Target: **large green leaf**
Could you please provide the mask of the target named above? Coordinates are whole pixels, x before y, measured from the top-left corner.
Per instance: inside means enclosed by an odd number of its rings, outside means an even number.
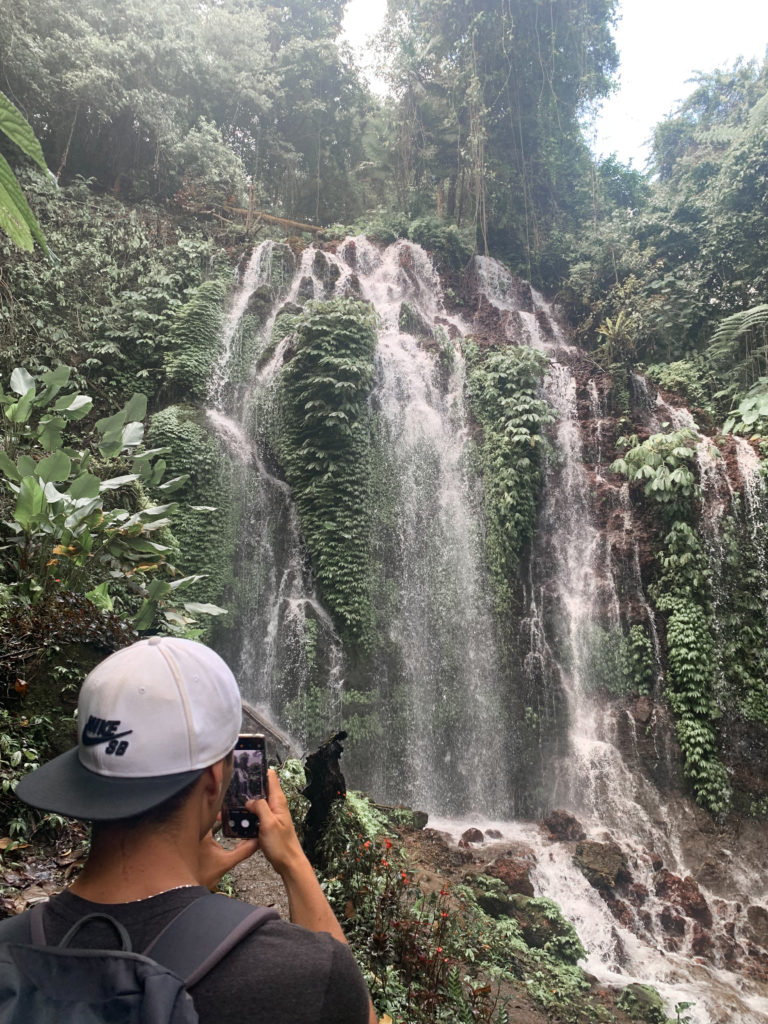
[[[74,480],[69,489],[68,493],[71,498],[76,499],[86,498],[91,499],[98,497],[100,490],[100,481],[98,477],[89,473],[83,473]]]
[[[5,411],[6,418],[13,423],[24,423],[28,421],[32,410],[32,405],[35,393],[32,387],[28,392],[19,399],[19,401],[7,407]]]
[[[4,451],[0,451],[0,470],[11,480],[15,482],[21,482],[21,474],[16,466]]]
[[[19,247],[26,251],[33,251],[33,238],[49,256],[51,255],[42,232],[6,159],[0,153],[0,226]]]
[[[22,480],[14,512],[14,518],[27,532],[36,526],[46,506],[46,502],[43,490],[35,477],[26,475]]]
[[[37,476],[37,463],[29,454],[23,454],[19,456],[16,463],[20,477]]]
[[[47,174],[48,170],[40,144],[31,127],[14,105],[4,93],[0,91],[0,130],[12,141]]]
[[[68,480],[71,469],[71,461],[63,452],[59,451],[39,461],[37,468],[38,475],[43,482],[60,482]]]
[[[54,369],[46,371],[40,375],[40,380],[44,383],[44,388],[37,400],[37,404],[42,407],[48,404],[68,382],[71,372],[71,367],[65,364],[61,364]]]
[[[146,416],[147,406],[147,399],[146,395],[139,393],[134,393],[123,409],[124,418],[124,422],[143,421]]]
[[[108,592],[109,582],[105,581],[90,591],[85,594],[86,598],[97,607],[103,610],[109,611],[113,611],[113,602]]]
[[[44,450],[53,451],[60,449],[62,444],[62,430],[66,425],[66,421],[63,417],[53,416],[41,417],[37,430],[38,439]]]
[[[100,482],[100,491],[111,490],[115,490],[125,485],[135,482],[138,478],[138,474],[128,474],[112,478]]]
[[[219,606],[209,603],[187,602],[183,604],[185,610],[193,614],[203,614],[215,616],[227,614],[228,610]]]
[[[54,404],[54,408],[57,412],[61,412],[68,420],[78,420],[82,418],[91,411],[93,404],[90,396],[78,394],[70,394],[59,397]]]

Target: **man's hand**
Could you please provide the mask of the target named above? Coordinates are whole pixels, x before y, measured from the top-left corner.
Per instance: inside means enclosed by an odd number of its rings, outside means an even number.
[[[233,849],[227,850],[218,843],[210,830],[202,839],[199,844],[197,877],[201,885],[205,885],[209,890],[213,891],[225,873],[250,856],[260,847],[257,839],[248,839],[240,841]]]
[[[289,808],[278,777],[274,770],[268,769],[268,795],[266,799],[249,800],[245,807],[259,818],[258,848],[261,849],[268,861],[283,878],[306,859],[295,831]]]

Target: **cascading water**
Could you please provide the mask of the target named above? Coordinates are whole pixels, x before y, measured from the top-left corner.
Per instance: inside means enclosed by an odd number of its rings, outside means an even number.
[[[659,891],[658,861],[681,877],[690,870],[691,846],[685,837],[699,819],[679,795],[660,791],[630,758],[646,742],[642,717],[595,697],[593,681],[627,625],[628,605],[650,638],[660,683],[660,641],[642,583],[640,544],[626,485],[610,479],[603,461],[611,446],[602,394],[544,299],[493,261],[477,258],[475,271],[482,310],[491,311],[507,343],[535,346],[551,361],[543,393],[557,413],[536,541],[525,570],[525,603],[519,617],[516,662],[501,650],[482,554],[481,494],[471,468],[461,341],[474,327],[445,311],[439,279],[421,248],[401,241],[383,250],[360,238],[347,240],[334,254],[307,248],[298,264],[283,250],[279,280],[274,280],[275,247],[266,242],[254,252],[232,305],[211,390],[208,416],[240,480],[242,511],[235,589],[239,640],[233,655],[246,697],[284,724],[286,709],[316,684],[324,689],[340,712],[347,689],[377,692],[379,729],[365,754],[352,750],[346,766],[354,781],[387,802],[407,802],[454,819],[508,819],[499,826],[508,839],[524,839],[538,854],[534,885],[563,906],[590,952],[586,968],[607,982],[655,983],[669,1000],[695,1002],[688,1012],[697,1024],[758,1023],[768,1012],[765,990],[727,969],[722,955],[693,962],[704,941],[688,918],[673,946],[659,923],[667,908]],[[288,343],[271,339],[277,314],[286,303],[350,294],[372,302],[380,318],[372,410],[374,428],[373,599],[378,641],[367,663],[349,660],[316,594],[289,490],[275,465],[264,431]],[[537,825],[508,822],[517,807],[544,808],[558,804],[578,815],[591,839],[618,844],[632,873],[632,893],[610,907],[573,864],[570,847],[545,840]],[[724,946],[747,927],[744,908],[765,898],[757,847],[740,858],[722,850],[723,869],[699,875],[700,888],[713,912],[711,940]],[[662,425],[691,426],[688,414],[652,396],[643,377],[631,380],[632,404],[653,431]],[[701,474],[726,508],[734,491],[704,443],[697,440]],[[755,525],[762,507],[748,447],[736,445],[735,456]],[[511,765],[520,759],[521,724],[539,734],[539,765],[532,753],[524,795]],[[252,314],[258,321],[248,374],[233,386],[231,368],[243,364],[243,322]],[[600,528],[594,510],[599,499],[609,528]],[[659,764],[672,755],[659,749]]]
[[[506,734],[502,679],[494,633],[494,622],[482,565],[482,539],[477,508],[478,494],[473,490],[467,464],[467,425],[463,399],[464,365],[461,353],[444,338],[443,363],[422,347],[415,335],[399,328],[404,302],[412,319],[432,326],[437,316],[447,323],[441,304],[441,285],[424,251],[408,242],[396,243],[381,254],[357,241],[360,293],[373,304],[382,321],[376,359],[376,383],[371,401],[379,419],[381,471],[389,482],[389,516],[396,528],[378,531],[379,542],[386,546],[380,591],[391,595],[386,612],[386,645],[397,653],[374,672],[376,688],[389,705],[385,724],[389,738],[384,766],[372,778],[375,789],[391,801],[406,799],[443,812],[503,806],[505,797],[502,777],[484,766],[503,763]]]
[[[656,873],[660,854],[667,871],[688,875],[687,854],[671,822],[683,823],[691,814],[679,798],[664,798],[648,779],[625,761],[622,750],[630,746],[638,725],[628,713],[622,721],[590,691],[606,636],[613,644],[621,634],[622,608],[634,600],[650,632],[658,669],[659,643],[653,616],[643,593],[637,543],[626,484],[607,484],[602,471],[602,429],[599,397],[594,380],[584,381],[577,352],[568,345],[551,309],[535,291],[531,291],[532,311],[514,311],[521,285],[496,265],[477,260],[482,299],[502,312],[506,334],[513,343],[533,345],[551,358],[543,393],[557,413],[554,457],[547,476],[527,584],[528,615],[523,619],[523,639],[529,644],[524,664],[545,692],[559,685],[567,700],[569,735],[554,764],[552,802],[577,814],[590,837],[621,848],[634,882],[627,901],[614,899],[611,907],[573,866],[571,851],[561,844],[545,843],[535,827],[493,823],[510,838],[522,839],[538,852],[537,880],[541,892],[556,899],[575,923],[589,953],[587,969],[606,982],[652,981],[670,1002],[693,1002],[688,1012],[697,1024],[722,1024],[735,1020],[751,1024],[766,1019],[768,1000],[764,989],[722,969],[723,961],[692,963],[690,958],[705,947],[695,924],[680,918],[681,942],[664,953],[664,933],[658,922],[670,909],[663,904],[664,881]],[[716,911],[710,924],[714,936],[748,924],[735,894],[754,904],[765,898],[766,888],[756,856],[745,874],[724,872],[718,879],[718,892],[701,887]],[[734,495],[721,461],[712,453],[710,441],[698,435],[696,440],[701,480],[714,491],[716,515]],[[658,396],[654,406],[641,377],[633,383],[652,430],[660,429],[662,420],[676,429],[696,429],[689,411],[672,408]],[[598,489],[601,502],[618,512],[623,534],[623,567],[620,599],[618,566],[611,552],[610,532],[597,529],[594,508]],[[590,477],[578,407],[579,375],[593,423],[594,450]],[[744,465],[754,466],[737,440]]]

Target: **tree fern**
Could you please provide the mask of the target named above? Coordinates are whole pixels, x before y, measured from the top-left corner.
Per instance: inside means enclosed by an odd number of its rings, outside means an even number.
[[[731,395],[735,406],[723,427],[723,433],[756,431],[758,422],[768,416],[768,330],[768,303],[762,303],[723,319],[710,341],[707,350],[707,357],[723,376],[730,386],[727,390]]]

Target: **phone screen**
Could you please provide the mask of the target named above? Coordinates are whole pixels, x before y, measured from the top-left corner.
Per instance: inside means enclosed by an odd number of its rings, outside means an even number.
[[[238,739],[234,753],[233,774],[222,807],[222,831],[224,835],[241,838],[257,837],[259,825],[257,817],[245,809],[246,801],[267,796],[267,772],[265,738],[260,734],[242,734]]]

